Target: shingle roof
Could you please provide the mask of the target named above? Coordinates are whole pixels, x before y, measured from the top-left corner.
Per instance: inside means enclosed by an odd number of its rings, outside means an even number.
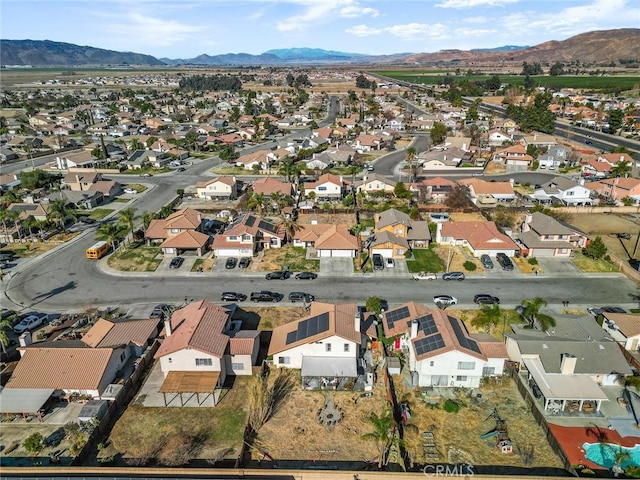
[[[229,311],[206,300],[202,300],[190,304],[174,312],[171,317],[170,322],[172,333],[163,342],[156,353],[155,358],[159,358],[184,349],[192,348],[212,355],[221,358],[225,352],[229,339],[227,335],[223,333],[226,324],[229,318]]]
[[[409,245],[407,239],[399,237],[392,233],[387,231],[383,231],[377,232],[373,235],[373,240],[369,246],[373,247],[384,244],[389,242],[395,245],[398,245],[408,249]]]
[[[391,208],[384,211],[379,214],[376,220],[375,224],[375,228],[378,229],[391,225],[402,224],[407,226],[411,226],[411,220],[409,215],[396,209]]]

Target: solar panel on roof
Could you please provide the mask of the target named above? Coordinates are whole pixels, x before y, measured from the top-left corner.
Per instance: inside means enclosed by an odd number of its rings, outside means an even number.
[[[273,225],[269,223],[264,221],[260,221],[258,225],[258,228],[262,229],[267,231],[274,232],[277,230],[276,229]]]
[[[433,315],[430,314],[419,317],[416,321],[418,322],[418,329],[422,331],[426,337],[427,336],[438,332],[438,329],[436,325],[434,320]]]
[[[386,318],[389,329],[394,329],[394,323],[405,318],[408,318],[410,315],[408,307],[402,307],[385,313],[385,318]]]
[[[417,355],[421,355],[430,352],[443,348],[445,344],[441,334],[437,333],[424,338],[422,338],[414,342],[414,345]]]
[[[249,215],[246,220],[245,223],[248,227],[252,227],[254,224],[256,220],[255,216]]]
[[[287,333],[286,344],[288,345],[318,334],[327,331],[329,328],[329,313],[326,312],[319,315],[302,321],[298,323],[298,327],[295,331]]]
[[[297,335],[297,331],[292,331],[287,334],[286,340],[286,344],[288,345],[296,342]]]
[[[461,325],[459,320],[454,317],[448,316],[448,319],[457,338],[458,342],[462,347],[480,354],[481,351],[477,343],[472,339],[466,336]]]

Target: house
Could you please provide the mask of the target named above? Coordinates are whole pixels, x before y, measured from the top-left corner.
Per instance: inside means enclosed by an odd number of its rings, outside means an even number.
[[[81,191],[62,190],[57,192],[53,192],[41,199],[41,202],[46,203],[50,203],[56,200],[63,199],[66,206],[70,206],[77,209],[89,210],[104,203],[104,193],[95,190]]]
[[[488,137],[488,142],[489,146],[495,147],[504,145],[506,141],[507,142],[511,142],[513,139],[511,135],[507,135],[497,129],[489,130],[487,137]]]
[[[471,221],[469,222],[446,222],[437,224],[436,238],[436,242],[445,244],[465,246],[468,247],[472,254],[478,258],[484,254],[495,256],[499,253],[503,253],[509,257],[513,257],[516,251],[519,251],[519,247],[511,238],[500,231],[494,222],[488,221]]]
[[[595,191],[599,195],[608,201],[612,201],[618,203],[622,203],[624,199],[628,199],[635,204],[640,204],[640,180],[632,177],[624,178],[616,177],[588,183],[587,186]]]
[[[499,204],[506,204],[511,203],[517,198],[511,182],[489,182],[475,177],[470,179],[462,179],[457,182],[467,187],[469,197],[472,203],[480,207],[490,207]]]
[[[390,194],[394,194],[395,183],[384,176],[373,173],[366,173],[361,181],[356,181],[354,185],[357,193],[363,192],[366,194],[370,194],[378,192],[384,192]]]
[[[623,346],[625,350],[632,352],[636,352],[640,350],[640,314],[602,312],[603,321],[602,322],[602,328],[610,337]]]
[[[195,210],[186,208],[173,213],[164,219],[155,219],[151,221],[145,233],[145,237],[149,242],[160,243],[160,247],[165,255],[179,255],[186,250],[192,250],[199,256],[203,255],[210,241],[209,236],[203,233],[203,217],[201,213]]]
[[[25,203],[14,203],[10,204],[7,208],[8,211],[17,211],[19,215],[19,220],[24,220],[29,217],[33,217],[35,220],[42,221],[46,221],[48,217],[47,216],[47,206],[40,203],[27,202]]]
[[[384,257],[403,258],[407,250],[414,248],[427,248],[431,239],[431,234],[426,221],[412,220],[408,214],[395,209],[389,209],[375,215],[374,220],[374,234],[370,237],[368,247],[372,253],[379,253]]]
[[[301,369],[302,387],[308,389],[326,388],[343,389],[349,384],[353,385],[359,374],[358,363],[362,354],[361,349],[366,343],[361,328],[361,314],[356,303],[338,304],[331,304],[319,302],[312,302],[308,316],[275,328],[273,332],[268,352],[273,358],[274,365],[279,368]]]
[[[311,224],[301,225],[299,230],[295,232],[293,240],[293,245],[305,248],[315,248],[319,257],[355,257],[359,248],[358,240],[349,230],[345,225],[323,224],[315,224]]]
[[[264,177],[266,178],[259,179],[253,182],[252,189],[255,194],[260,194],[266,196],[270,196],[274,194],[281,194],[287,196],[293,195],[295,190],[293,184],[289,182],[284,182],[272,177]]]
[[[265,249],[274,248],[279,248],[283,245],[286,233],[282,228],[251,213],[246,213],[241,215],[222,232],[214,237],[211,248],[216,256],[252,256],[256,253]]]
[[[0,147],[0,163],[2,163],[13,160],[19,158],[19,155],[11,149],[9,148],[4,147]]]
[[[259,150],[257,151],[240,156],[239,158],[235,160],[236,165],[241,166],[247,170],[251,170],[255,168],[261,170],[267,169],[272,161],[275,161],[276,159],[270,157],[270,151],[266,150]]]
[[[236,198],[238,186],[235,176],[219,176],[214,178],[196,183],[196,194],[198,198],[209,200],[227,200]]]
[[[449,149],[433,150],[420,154],[416,156],[416,162],[420,165],[423,170],[435,170],[439,169],[443,170],[455,168],[459,167],[463,163],[467,163],[471,161],[472,155],[470,152],[457,148],[451,148]]]
[[[311,192],[314,192],[316,201],[322,201],[341,200],[346,193],[348,182],[344,180],[342,176],[339,177],[330,173],[326,173],[319,177],[317,181],[313,182],[305,183],[305,194],[308,198]]]
[[[129,169],[141,169],[147,166],[151,166],[154,168],[161,168],[167,165],[172,159],[164,152],[158,152],[154,150],[137,150],[131,154],[128,159],[122,162]]]
[[[525,151],[527,146],[532,145],[541,149],[548,149],[558,144],[554,136],[541,133],[537,132],[534,132],[533,135],[529,135],[523,136],[520,140],[521,145],[525,146]]]
[[[613,166],[609,163],[605,161],[599,161],[591,159],[582,163],[581,168],[581,172],[582,176],[584,176],[601,179],[605,178],[610,175]]]
[[[410,185],[410,191],[417,194],[421,201],[441,204],[445,202],[456,186],[456,182],[442,177],[432,177],[434,178],[425,179]]]
[[[18,174],[2,174],[0,177],[0,191],[4,191],[13,190],[19,188],[21,183]]]
[[[504,369],[504,364],[508,357],[504,344],[495,338],[483,335],[478,336],[470,335],[462,321],[440,309],[429,308],[416,302],[410,302],[383,313],[381,320],[386,338],[395,338],[391,348],[404,354],[406,359],[406,367],[411,373],[413,386],[422,387],[434,386],[475,388],[479,387],[482,378],[492,376],[502,376]]]
[[[511,172],[527,170],[529,166],[534,160],[532,156],[526,153],[526,147],[520,143],[497,150],[494,154],[492,158],[494,161],[507,165],[507,172]]]
[[[598,155],[597,160],[599,162],[604,162],[608,163],[612,166],[616,166],[618,163],[623,162],[630,166],[634,164],[633,158],[627,153],[602,153]]]
[[[159,332],[157,319],[151,319],[131,320],[127,319],[121,320],[108,320],[101,318],[82,336],[82,342],[92,348],[115,348],[124,347],[125,361],[131,357],[136,358],[140,357],[153,342]]]
[[[214,304],[206,300],[199,300],[177,310],[165,322],[165,338],[153,357],[159,361],[164,380],[159,392],[164,393],[166,402],[166,394],[182,395],[183,393],[213,395],[215,404],[218,399],[218,395],[228,375],[252,375],[252,366],[256,363],[259,346],[259,332],[241,330],[239,322],[232,321],[231,310]]]
[[[560,203],[566,205],[592,205],[592,190],[584,186],[584,180],[582,179],[577,183],[567,177],[559,176],[544,184],[543,184],[530,195],[531,198],[541,203]]]
[[[90,169],[83,169],[71,168],[69,172],[62,180],[62,184],[68,186],[72,192],[85,192],[89,191],[96,192],[100,192],[105,197],[113,197],[120,193],[122,188],[121,184],[113,180],[103,179],[102,174]]]
[[[540,212],[535,212],[526,214],[524,221],[520,227],[520,231],[517,236],[517,240],[521,244],[521,248],[523,255],[534,256],[557,256],[570,257],[572,249],[580,249],[586,247],[588,243],[588,238],[587,234],[574,227],[553,218]]]

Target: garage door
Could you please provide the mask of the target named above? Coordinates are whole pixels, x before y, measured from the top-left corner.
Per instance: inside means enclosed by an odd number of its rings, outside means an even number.
[[[378,254],[382,255],[385,258],[389,258],[393,257],[393,250],[391,249],[372,249],[371,252],[372,256],[374,254]]]

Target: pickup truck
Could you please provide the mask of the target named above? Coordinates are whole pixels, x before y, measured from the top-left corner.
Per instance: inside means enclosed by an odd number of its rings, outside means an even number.
[[[437,279],[437,275],[435,273],[423,271],[413,275],[413,280],[433,280]]]
[[[275,292],[267,291],[260,291],[256,292],[252,292],[250,296],[250,300],[254,302],[261,302],[268,301],[276,303],[283,299],[284,295]]]
[[[22,319],[14,328],[14,331],[19,334],[20,334],[26,331],[30,331],[35,329],[42,325],[48,318],[48,314],[30,314]]]

